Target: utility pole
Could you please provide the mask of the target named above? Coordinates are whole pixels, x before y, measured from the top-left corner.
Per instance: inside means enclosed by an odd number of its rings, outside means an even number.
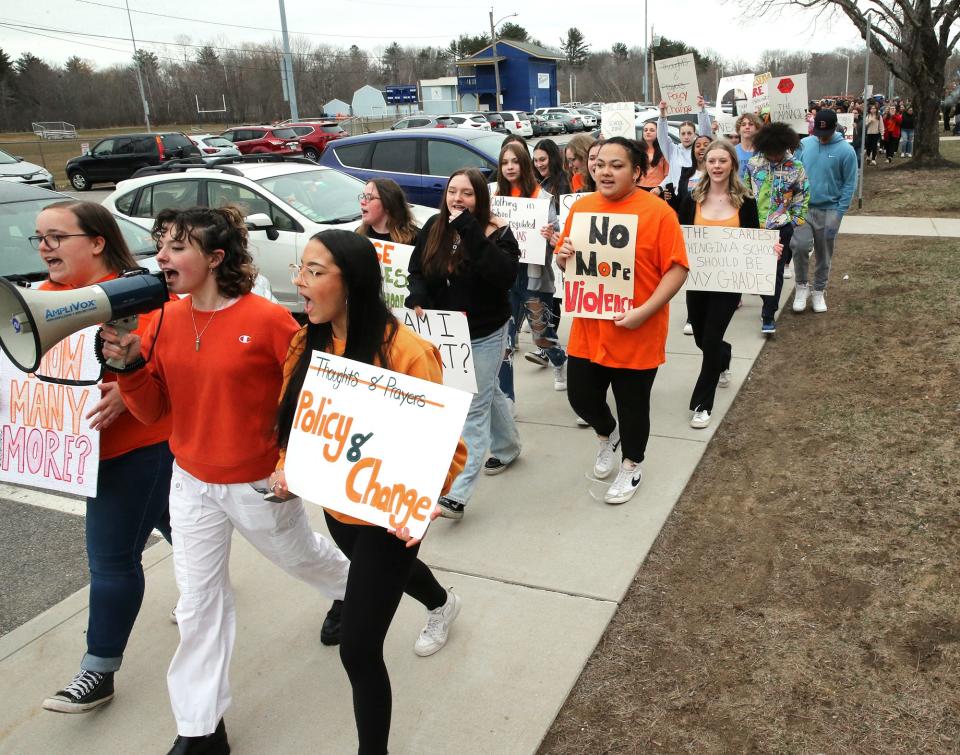
[[[279,0],[279,4],[283,45],[284,67],[285,77],[290,106],[291,119],[295,122],[299,120],[299,115],[296,94],[292,58],[292,54],[290,48],[285,11],[284,0]]]
[[[644,52],[643,94],[645,102],[649,102],[649,81],[648,77],[649,73],[648,62],[648,29],[649,31],[647,10],[648,8],[648,0],[644,0],[644,42],[643,46]]]
[[[149,115],[149,109],[145,93],[140,66],[140,60],[136,44],[132,23],[132,19],[129,7],[129,1],[125,0],[125,4],[127,12],[131,36],[134,51],[135,69],[138,86],[143,108],[146,130],[149,134],[151,130]]]
[[[864,174],[864,168],[866,163],[865,144],[866,133],[867,127],[866,122],[867,114],[869,110],[869,69],[871,52],[870,46],[872,27],[869,20],[869,16],[867,16],[868,23],[866,33],[866,55],[863,97],[864,99],[863,110],[861,114],[861,128],[860,171],[858,186],[858,209],[862,209]]]
[[[491,7],[489,14],[492,48],[492,55],[494,63],[495,83],[495,98],[494,111],[499,111],[500,107],[500,96],[501,88],[499,66],[497,59],[497,41],[493,16],[493,8]]]

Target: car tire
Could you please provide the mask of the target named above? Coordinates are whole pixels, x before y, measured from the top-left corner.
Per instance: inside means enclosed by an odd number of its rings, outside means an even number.
[[[77,171],[70,174],[68,178],[73,189],[77,191],[85,191],[90,190],[91,186],[89,181],[85,174],[81,171]]]
[[[309,147],[303,150],[303,156],[308,159],[312,160],[314,162],[319,163],[321,155],[321,153],[314,148]]]

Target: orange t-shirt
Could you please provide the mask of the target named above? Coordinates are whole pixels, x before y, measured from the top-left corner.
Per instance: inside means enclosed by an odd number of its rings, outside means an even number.
[[[717,220],[705,219],[701,213],[701,204],[696,202],[694,225],[718,227],[740,227],[739,211],[727,218]]]
[[[668,175],[669,171],[669,163],[664,155],[656,166],[651,165],[648,170],[642,177],[639,184],[640,187],[649,188],[658,187]],[[648,149],[648,157],[652,160],[652,154]]]
[[[520,187],[515,186],[511,186],[510,196],[514,198],[518,198],[522,196]],[[540,195],[541,187],[538,185],[534,187],[534,191],[530,196],[530,198],[536,198]]]
[[[607,200],[599,193],[590,194],[577,200],[572,206],[559,240],[557,250],[569,234],[573,217],[577,212],[635,214],[638,220],[635,249],[634,284],[633,302],[635,307],[650,298],[664,276],[675,263],[689,269],[683,234],[676,214],[668,204],[642,190],[636,190],[629,197],[616,201]],[[606,367],[642,370],[656,368],[665,362],[665,343],[668,329],[669,307],[665,305],[637,328],[632,330],[616,325],[613,321],[577,317],[573,318],[567,349],[568,355],[586,359]]]
[[[125,411],[100,433],[100,461],[112,459],[139,448],[167,441],[171,431],[171,422],[169,414],[164,414],[151,423],[145,424],[134,417],[129,411]],[[150,329],[159,314],[159,309],[139,316],[138,326],[133,332],[140,335]],[[78,287],[59,284],[48,279],[39,286],[39,290],[58,291],[70,290]],[[105,371],[102,383],[114,382],[118,379],[116,373]],[[110,274],[97,281],[99,283],[117,278],[117,274]]]
[[[391,371],[442,384],[443,368],[439,351],[434,345],[422,338],[402,323],[398,323],[398,329],[390,345],[388,355]],[[302,352],[306,335],[306,326],[295,334],[291,342],[284,369],[284,390]],[[451,463],[441,493],[446,494],[465,465],[467,454],[466,446],[461,438]],[[370,523],[330,509],[324,509],[336,520],[348,524],[375,526]],[[346,347],[346,342],[333,338],[333,354],[342,356]],[[285,453],[282,449],[277,469],[283,469]]]
[[[190,297],[168,305],[160,331],[151,326],[141,350],[146,355],[154,342],[153,356],[146,368],[118,377],[127,408],[141,421],[150,422],[169,411],[173,419],[170,446],[178,464],[193,476],[208,483],[224,484],[256,481],[269,477],[276,465],[279,451],[275,431],[278,398],[283,378],[283,366],[292,336],[299,326],[285,308],[251,292],[215,314],[201,310],[193,313]],[[199,352],[195,346],[196,329],[203,330]]]
[[[578,173],[574,173],[570,181],[571,193],[578,193],[583,191],[585,183],[585,180],[582,174]]]

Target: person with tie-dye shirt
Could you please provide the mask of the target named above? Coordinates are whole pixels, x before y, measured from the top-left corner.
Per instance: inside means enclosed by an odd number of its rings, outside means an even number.
[[[760,227],[779,231],[783,252],[778,261],[774,295],[763,296],[761,333],[772,336],[776,331],[775,316],[778,309],[783,285],[785,267],[790,261],[790,242],[794,228],[804,224],[809,204],[809,183],[802,163],[792,156],[798,145],[798,136],[786,123],[775,122],[764,126],[754,139],[755,154],[748,162],[744,177],[757,201]]]

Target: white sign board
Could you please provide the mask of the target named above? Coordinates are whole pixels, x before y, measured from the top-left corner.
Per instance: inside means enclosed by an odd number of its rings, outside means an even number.
[[[286,454],[285,473],[289,489],[308,501],[384,528],[409,528],[411,536],[421,538],[429,525],[429,516],[439,497],[455,452],[472,397],[465,392],[326,353],[314,352],[297,404]]]
[[[783,122],[804,136],[808,134],[808,124],[806,118],[808,106],[807,89],[807,74],[798,74],[797,75],[774,78],[768,82],[768,91],[771,122]]]
[[[569,237],[575,249],[574,255],[567,260],[564,284],[564,310],[578,317],[596,319],[612,319],[614,315],[628,310],[633,307],[635,254],[638,217],[632,214],[604,214],[588,212],[576,212],[572,218]]]
[[[769,95],[767,89],[768,82],[772,77],[770,71],[755,75],[752,93],[748,107],[751,112],[759,113],[760,110],[769,105]]]
[[[559,196],[559,211],[558,215],[559,221],[559,226],[561,229],[565,228],[566,220],[569,214],[570,209],[576,200],[588,195],[588,192],[577,192],[579,193],[564,194]]]
[[[508,222],[520,249],[520,263],[545,264],[547,251],[546,240],[540,233],[540,229],[548,223],[551,199],[512,197],[496,195],[491,197],[491,211]]]
[[[686,286],[687,290],[730,292],[771,295],[775,292],[777,257],[774,247],[779,241],[779,232],[774,230],[705,226],[682,226],[689,264]]]
[[[662,100],[667,103],[666,115],[694,113],[697,109],[697,99],[699,95],[699,88],[694,57],[692,53],[655,61],[656,73]]]
[[[443,364],[443,379],[444,385],[471,393],[477,392],[471,341],[468,323],[465,313],[439,310],[422,310],[422,315],[417,316],[416,311],[402,308],[393,308],[393,313],[399,321],[428,341],[434,344],[439,350]]]
[[[550,85],[550,77],[549,73],[537,73],[538,87],[540,89],[549,89]]]
[[[737,116],[746,110],[751,95],[753,90],[754,74],[750,73],[720,78],[714,116],[718,124],[718,133],[723,134],[734,133]],[[732,93],[733,106],[733,115],[723,112],[721,104]]]
[[[405,299],[409,295],[408,284],[408,274],[410,258],[414,247],[389,241],[370,239],[376,250],[380,263],[383,277],[384,299],[389,308],[405,307]]]
[[[855,115],[852,113],[836,113],[837,117],[838,127],[842,127],[844,130],[844,137],[847,142],[853,144],[853,134],[855,123]]]
[[[4,354],[0,355],[0,480],[90,497],[96,496],[99,464],[99,432],[93,430],[85,417],[100,399],[100,391],[96,385],[75,386],[42,380],[35,375],[21,372]],[[91,348],[96,328],[87,328],[56,344],[44,357],[37,373],[58,381],[91,382],[99,378],[101,370]]]
[[[636,139],[636,123],[634,102],[620,102],[603,104],[601,110],[601,134],[604,139],[620,136],[629,139]]]

